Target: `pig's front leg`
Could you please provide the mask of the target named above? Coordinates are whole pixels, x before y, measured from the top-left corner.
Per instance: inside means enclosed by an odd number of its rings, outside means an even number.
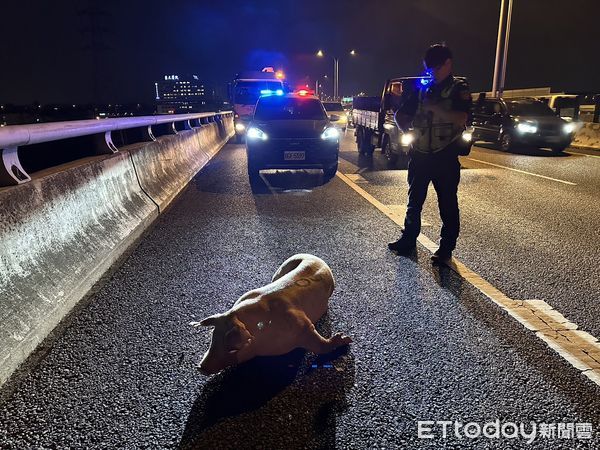
[[[310,325],[302,335],[300,346],[316,354],[323,354],[331,352],[341,346],[346,345],[352,342],[351,338],[342,334],[341,332],[335,333],[332,337],[328,339],[321,336],[312,324]]]

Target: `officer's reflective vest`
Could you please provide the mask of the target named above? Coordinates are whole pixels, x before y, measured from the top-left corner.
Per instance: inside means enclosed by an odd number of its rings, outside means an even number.
[[[442,122],[440,118],[429,112],[424,111],[423,105],[424,101],[430,93],[430,87],[419,90],[418,97],[418,107],[413,122],[413,127],[415,135],[415,140],[413,143],[413,149],[422,153],[435,153],[441,151],[454,141],[459,138],[464,130],[464,127],[459,127],[452,123]],[[452,111],[452,95],[457,87],[467,81],[463,78],[459,77],[453,77],[452,81],[440,93],[436,105],[447,111]]]

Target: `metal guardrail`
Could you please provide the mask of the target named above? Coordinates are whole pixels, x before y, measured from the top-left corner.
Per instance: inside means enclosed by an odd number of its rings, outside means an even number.
[[[111,132],[138,128],[143,130],[144,140],[149,141],[156,140],[152,131],[153,126],[168,124],[169,133],[174,134],[178,133],[176,124],[183,124],[183,130],[190,130],[211,122],[220,121],[225,117],[233,115],[232,111],[202,113],[170,115],[142,116],[137,117],[70,121],[39,124],[7,126],[0,128],[0,187],[20,184],[30,181],[31,177],[23,168],[18,153],[19,147],[35,144],[85,136],[95,136],[97,153],[116,153],[118,149],[113,142]]]

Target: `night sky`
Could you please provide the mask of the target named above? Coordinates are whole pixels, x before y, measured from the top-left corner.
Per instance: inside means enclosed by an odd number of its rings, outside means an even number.
[[[327,74],[331,81],[332,63],[330,58],[316,59],[315,52],[321,47],[326,54],[340,56],[340,90],[343,96],[362,91],[378,96],[386,77],[416,75],[421,71],[421,55],[430,43],[445,41],[455,52],[455,73],[469,77],[473,91],[491,89],[500,0],[339,0],[220,1],[88,0],[34,1],[22,0],[3,3],[3,27],[2,68],[0,72],[0,102],[22,104],[38,101],[42,103],[121,102],[154,102],[154,82],[166,74],[193,73],[212,83],[224,94],[226,84],[237,71],[271,65],[285,70],[292,82]],[[600,92],[599,33],[600,0],[515,0],[507,74],[506,88],[550,86],[555,90]],[[349,49],[357,49],[357,57],[346,55]],[[330,94],[332,85],[326,82],[325,88]]]

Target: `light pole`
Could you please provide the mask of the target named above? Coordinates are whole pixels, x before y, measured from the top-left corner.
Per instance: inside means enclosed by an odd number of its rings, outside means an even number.
[[[501,0],[499,20],[497,41],[492,91],[492,96],[501,96],[504,90],[508,50],[512,12],[513,0],[508,0],[508,10],[505,9],[506,0]],[[502,53],[502,36],[504,33],[504,47]],[[506,28],[504,31],[504,24],[506,21]],[[501,58],[501,52],[502,54],[502,61]]]
[[[321,99],[322,89],[319,89],[323,87],[323,86],[321,83],[322,78],[323,80],[328,79],[328,76],[326,74],[322,76],[324,77],[318,77],[315,82],[315,95]]]
[[[333,94],[334,100],[339,99],[339,58],[334,56],[333,59],[334,66],[333,71],[334,84],[333,89]],[[324,57],[324,53],[322,50],[318,50],[316,54],[319,57]],[[352,50],[348,53],[352,56],[356,56],[356,50]]]

